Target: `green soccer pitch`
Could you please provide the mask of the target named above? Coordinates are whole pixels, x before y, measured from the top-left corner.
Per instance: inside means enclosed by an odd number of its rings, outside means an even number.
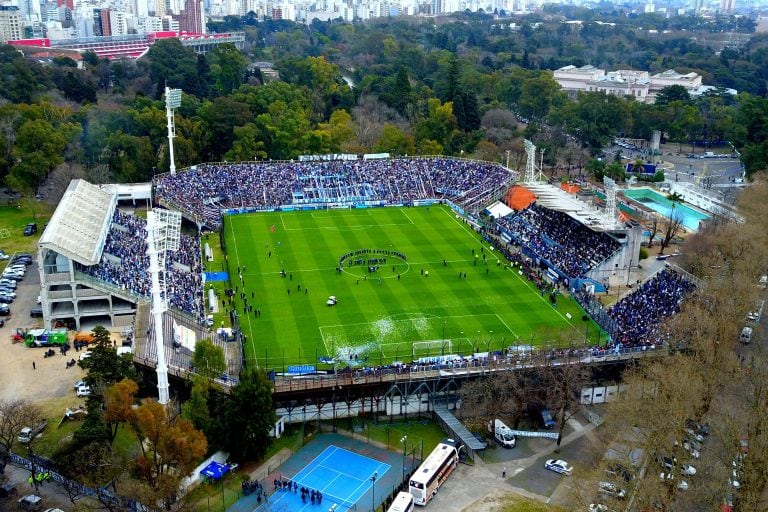
[[[447,206],[260,213],[226,216],[223,224],[228,270],[243,333],[248,337],[243,350],[246,365],[279,370],[287,365],[316,364],[322,356],[341,362],[376,365],[446,354],[466,354],[497,350],[514,345],[581,346],[599,339],[598,327],[590,321],[582,321],[582,309],[569,297],[559,296],[556,309],[533,285],[508,266],[506,261]],[[252,311],[244,312],[243,292]],[[351,253],[339,271],[340,259]],[[336,305],[328,305],[329,297],[336,297]]]

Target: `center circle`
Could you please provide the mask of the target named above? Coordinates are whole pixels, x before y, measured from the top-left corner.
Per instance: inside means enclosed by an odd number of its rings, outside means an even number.
[[[396,278],[409,271],[410,267],[406,257],[403,253],[393,249],[358,249],[342,255],[339,260],[338,271],[359,279],[385,279]]]

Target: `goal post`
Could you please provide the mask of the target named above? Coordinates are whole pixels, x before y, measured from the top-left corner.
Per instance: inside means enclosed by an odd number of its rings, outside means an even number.
[[[452,344],[450,339],[438,339],[436,340],[429,340],[412,342],[412,357],[414,361],[422,357],[440,356],[452,353]]]

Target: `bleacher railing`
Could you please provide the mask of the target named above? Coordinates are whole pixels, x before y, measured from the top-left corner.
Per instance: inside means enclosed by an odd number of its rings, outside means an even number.
[[[596,348],[592,349],[558,350],[542,350],[531,352],[525,357],[503,357],[449,364],[435,364],[413,365],[409,367],[378,367],[324,374],[285,376],[275,376],[273,380],[273,393],[282,393],[325,388],[332,388],[336,386],[404,382],[437,379],[443,377],[478,375],[503,371],[510,371],[551,365],[574,364],[594,364],[632,360],[638,358],[661,356],[668,354],[665,344],[612,349]]]

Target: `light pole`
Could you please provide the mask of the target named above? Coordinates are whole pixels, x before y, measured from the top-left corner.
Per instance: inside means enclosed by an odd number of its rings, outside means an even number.
[[[376,512],[375,499],[375,481],[377,480],[378,474],[376,470],[373,475],[369,478],[372,483],[372,512]]]
[[[405,480],[405,475],[406,471],[405,466],[405,459],[407,452],[407,434],[400,439],[400,441],[403,446],[403,451],[401,464],[402,468],[402,472],[403,480]]]

